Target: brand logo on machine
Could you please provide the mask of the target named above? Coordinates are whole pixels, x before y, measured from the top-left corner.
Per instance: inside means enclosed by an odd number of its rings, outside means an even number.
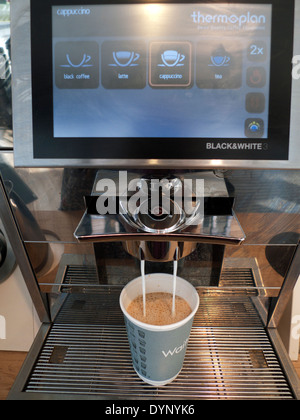
[[[170,356],[174,356],[174,355],[179,353],[183,351],[186,347],[188,342],[188,337],[183,343],[183,344],[171,350],[170,348],[168,351],[164,351],[164,349],[162,352],[165,358],[169,357]]]
[[[0,315],[0,340],[2,339],[6,339],[6,321],[4,317]]]
[[[90,9],[86,9],[82,7],[81,8],[75,9],[58,9],[57,11],[57,15],[65,17],[75,16],[86,15],[90,15],[91,11]]]
[[[243,143],[230,143],[232,142],[226,143],[227,142],[219,143],[212,143],[208,142],[207,144],[206,142],[206,149],[209,150],[258,150],[256,151],[263,150],[268,150],[268,144],[266,143],[251,143],[247,142]]]
[[[197,24],[233,24],[237,25],[241,27],[246,24],[266,24],[266,15],[257,15],[250,12],[241,15],[231,14],[233,15],[219,14],[214,15],[210,14],[203,14],[199,11],[194,11],[191,15],[193,22]]]

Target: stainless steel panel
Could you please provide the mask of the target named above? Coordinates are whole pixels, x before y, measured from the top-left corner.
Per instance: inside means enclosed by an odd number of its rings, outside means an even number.
[[[45,166],[44,159],[34,160],[31,143],[32,137],[31,88],[31,68],[30,59],[31,55],[30,44],[30,16],[29,12],[30,0],[12,0],[12,21],[13,69],[14,78],[13,85],[13,93],[14,99],[13,104],[15,151],[15,166],[26,166],[34,167]],[[290,154],[288,161],[259,161],[219,160],[176,161],[170,160],[112,160],[61,160],[49,159],[46,166],[63,167],[71,167],[75,166],[86,167],[109,167],[124,168],[128,167],[135,168],[143,167],[152,168],[239,168],[243,169],[248,168],[252,169],[259,168],[300,169],[300,152],[298,134],[300,130],[298,112],[300,105],[300,80],[293,80],[292,99]],[[295,21],[295,34],[294,55],[300,55],[300,0],[296,0]]]
[[[208,191],[213,196],[222,196],[226,193],[235,198],[234,211],[246,237],[244,244],[249,245],[281,245],[285,248],[289,245],[297,245],[300,234],[300,171],[276,170],[233,170],[212,174],[212,178],[225,177],[225,181],[228,191]],[[0,157],[0,167],[3,178],[13,184],[15,193],[20,197],[35,220],[48,243],[77,243],[74,233],[85,211],[84,195],[90,195],[97,171],[93,169],[27,168],[13,168],[13,155],[9,153],[3,153]],[[27,242],[34,243],[37,239],[36,235],[30,235],[30,231],[34,230],[23,217],[20,211],[16,216],[20,227],[23,239]],[[114,180],[114,171],[103,171],[103,176]],[[197,176],[201,179],[203,173],[196,171]],[[195,175],[188,173],[188,178]]]
[[[73,234],[85,210],[83,196],[91,193],[96,171],[89,169],[69,169],[51,168],[47,169],[31,168],[13,169],[13,154],[2,152],[0,166],[1,173],[6,182],[13,183],[13,190],[20,198],[26,208],[24,216],[21,210],[15,212],[20,234],[25,243],[26,248],[40,285],[45,290],[47,286],[54,283],[60,262],[65,254],[93,255],[93,243],[79,244]],[[264,287],[271,293],[277,296],[294,250],[300,236],[300,204],[299,200],[300,178],[300,171],[264,170],[248,171],[234,170],[214,174],[213,177],[224,176],[229,195],[235,197],[234,209],[240,224],[247,237],[241,247],[226,246],[225,257],[236,258],[256,258],[260,270]],[[42,248],[48,250],[44,265],[39,263]],[[37,238],[36,223],[44,236],[43,240]],[[226,192],[218,190],[210,193],[217,196]],[[113,269],[114,263],[112,253],[109,269]],[[110,171],[105,171],[104,176],[109,177]],[[36,221],[32,226],[30,220]],[[26,217],[29,211],[31,218]]]
[[[193,226],[189,226],[179,231],[167,234],[163,233],[154,233],[156,234],[127,231],[123,224],[118,221],[118,217],[106,217],[98,215],[85,214],[79,226],[75,231],[75,235],[77,239],[83,242],[118,241],[126,240],[141,241],[161,241],[163,242],[172,240],[179,241],[186,241],[206,243],[225,244],[232,244],[239,245],[245,238],[244,232],[235,216],[204,216],[203,221],[197,225]]]

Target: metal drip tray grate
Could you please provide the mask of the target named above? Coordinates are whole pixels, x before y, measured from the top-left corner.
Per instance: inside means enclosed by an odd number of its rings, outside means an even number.
[[[97,290],[97,286],[99,286],[99,282],[96,267],[83,265],[68,264],[65,266],[65,270],[63,278],[63,282],[61,288],[61,292],[72,292],[73,290],[78,292],[87,287],[89,287],[89,290],[92,289],[91,291]]]
[[[174,382],[164,387],[157,388],[149,386],[139,379],[132,366],[129,346],[122,315],[118,305],[119,289],[106,289],[94,295],[70,294],[61,310],[46,339],[24,389],[25,393],[63,395],[98,398],[145,399],[288,399],[294,398],[271,343],[252,302],[252,297],[245,295],[219,296],[201,295],[201,306],[195,318],[183,368],[180,374]]]
[[[123,315],[119,306],[119,296],[122,288],[100,288],[96,294],[69,294],[54,323],[68,323],[100,325],[123,325]],[[200,296],[200,304],[199,309],[195,316],[194,324],[198,326],[212,326],[261,327],[262,323],[250,296],[244,295],[218,295],[218,291],[213,295],[199,292]]]
[[[87,282],[93,284],[99,284],[99,282],[97,276],[97,271],[96,267],[91,266],[75,265],[67,265],[65,274],[64,278],[64,282],[66,285],[70,284],[74,284],[74,285],[78,284],[82,284],[83,279]]]
[[[60,290],[62,292],[68,293],[89,292],[96,293],[98,289],[102,286],[99,281],[96,267],[83,265],[67,264],[64,268],[64,273]],[[243,289],[244,293],[253,295],[257,295],[257,291],[255,288],[260,280],[254,277],[254,273],[252,268],[242,268],[236,267],[234,268],[223,268],[220,278],[219,287],[239,290]],[[125,283],[134,277],[129,277]]]
[[[213,328],[193,327],[182,371],[174,382],[164,387],[155,388],[142,382],[133,370],[125,327],[121,326],[100,326],[61,324],[53,326],[24,391],[36,393],[86,395],[104,398],[167,399],[292,399],[293,397],[269,340],[263,328]]]
[[[222,271],[219,284],[219,287],[245,288],[251,288],[255,287],[255,283],[252,268],[224,268]]]

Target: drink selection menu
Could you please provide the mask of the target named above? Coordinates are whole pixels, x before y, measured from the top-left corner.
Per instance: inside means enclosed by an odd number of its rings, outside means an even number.
[[[88,14],[72,14],[72,9],[53,8],[54,19],[60,29],[58,36],[53,37],[54,65],[54,132],[56,137],[86,136],[95,137],[112,137],[121,135],[125,137],[176,137],[180,136],[206,138],[267,138],[270,67],[270,28],[271,10],[269,5],[253,5],[247,13],[245,4],[228,12],[228,8],[219,10],[217,15],[214,6],[207,5],[196,12],[194,4],[177,10],[173,4],[171,11],[176,23],[181,22],[181,11],[185,11],[182,27],[168,25],[163,31],[153,27],[149,36],[148,21],[152,17],[141,8],[140,15],[145,22],[146,30],[139,35],[137,27],[130,30],[131,20],[125,26],[124,18],[119,29],[120,17],[115,17],[113,5],[101,14],[100,6],[91,6]],[[110,32],[98,33],[99,29],[76,34],[76,26],[81,18],[88,18],[93,14],[103,19],[103,14],[116,30],[116,37]],[[74,33],[73,37],[63,36],[60,21],[67,21]],[[160,13],[165,14],[167,9],[165,5]],[[118,35],[124,26],[124,35]],[[112,125],[117,122],[117,128]]]

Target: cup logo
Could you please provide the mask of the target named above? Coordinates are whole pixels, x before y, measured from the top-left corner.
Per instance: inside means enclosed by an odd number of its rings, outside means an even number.
[[[114,63],[110,64],[110,66],[128,67],[137,66],[139,65],[136,63],[135,62],[140,58],[140,54],[133,52],[135,51],[114,51],[113,54]]]
[[[211,56],[211,61],[213,66],[221,67],[222,66],[228,66],[231,59],[229,56],[224,55],[213,55],[215,56]]]
[[[82,68],[89,67],[93,67],[93,65],[91,64],[89,64],[91,60],[91,56],[87,54],[84,53],[82,57],[82,60],[78,63],[73,62],[71,59],[69,54],[67,52],[66,56],[67,64],[60,65],[60,67],[72,68],[77,68],[84,67]]]
[[[185,55],[179,53],[178,51],[174,50],[165,50],[161,56],[161,57],[163,64],[158,64],[158,66],[174,67],[177,66],[183,66],[185,65],[181,62],[185,60]]]
[[[174,355],[179,353],[184,350],[187,346],[189,338],[187,338],[183,343],[183,344],[171,350],[170,348],[168,351],[161,350],[165,358],[167,358],[169,356],[174,356]]]

